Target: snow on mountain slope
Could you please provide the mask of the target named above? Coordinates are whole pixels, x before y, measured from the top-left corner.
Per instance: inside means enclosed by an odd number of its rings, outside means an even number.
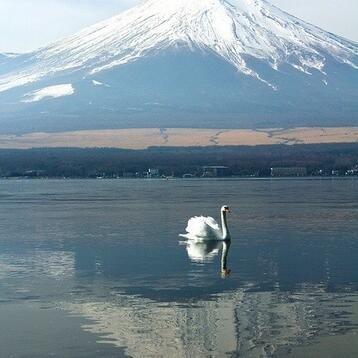
[[[3,60],[13,57],[11,54],[4,53],[0,53],[0,60]]]
[[[319,70],[324,74],[327,54],[338,62],[347,64],[353,68],[358,70],[358,45],[308,24],[284,12],[262,0],[239,0],[236,8],[223,0],[148,0],[143,3],[110,19],[89,27],[74,35],[32,53],[22,64],[11,72],[0,76],[0,92],[19,86],[35,82],[45,77],[65,72],[84,71],[84,76],[91,76],[112,68],[132,62],[151,54],[173,47],[185,47],[207,51],[211,51],[233,65],[239,72],[257,79],[277,90],[277,85],[268,80],[247,62],[247,56],[266,61],[275,71],[283,64],[289,64],[298,70],[309,74],[313,70]]]
[[[51,86],[43,88],[39,90],[33,91],[24,95],[25,99],[24,98],[23,102],[28,103],[33,102],[37,102],[47,98],[57,98],[74,94],[74,89],[72,85],[70,84],[60,84],[62,85]]]
[[[0,64],[4,64],[6,62],[10,61],[20,55],[9,53],[0,53]]]

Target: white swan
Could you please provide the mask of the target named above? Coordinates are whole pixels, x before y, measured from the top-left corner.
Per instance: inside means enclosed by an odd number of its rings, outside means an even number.
[[[231,238],[229,230],[227,224],[227,215],[230,211],[229,207],[225,205],[221,209],[221,229],[216,220],[211,217],[198,216],[190,218],[188,222],[186,230],[188,233],[184,234],[179,235],[188,239],[199,241],[214,240],[230,240]]]

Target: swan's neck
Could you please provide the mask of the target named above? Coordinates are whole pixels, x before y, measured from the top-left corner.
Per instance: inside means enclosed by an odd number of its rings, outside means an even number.
[[[222,211],[221,214],[222,230],[223,240],[227,240],[230,239],[230,235],[229,230],[227,224],[227,219],[226,212],[224,211]]]

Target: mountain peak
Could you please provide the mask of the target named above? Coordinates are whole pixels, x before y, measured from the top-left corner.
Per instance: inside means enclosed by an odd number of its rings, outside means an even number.
[[[85,68],[89,76],[136,60],[171,47],[184,46],[188,48],[212,51],[232,65],[240,72],[264,82],[273,88],[277,87],[268,81],[248,63],[247,59],[251,58],[266,61],[276,70],[285,62],[303,72],[318,70],[323,72],[327,55],[358,69],[358,46],[354,43],[328,33],[291,16],[262,0],[241,0],[234,6],[224,0],[148,0],[112,18],[87,28],[76,34],[33,53],[34,64],[27,60],[28,66],[20,75],[14,74],[0,78],[0,92],[16,86],[35,81],[50,73],[54,73]]]

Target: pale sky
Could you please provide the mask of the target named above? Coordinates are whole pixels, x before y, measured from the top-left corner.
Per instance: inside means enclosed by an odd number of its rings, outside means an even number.
[[[140,0],[0,0],[0,52],[23,52],[30,51],[77,31],[87,26],[112,16],[140,2]],[[358,42],[358,0],[271,0],[269,1],[290,13],[302,19],[312,23],[324,29]],[[230,0],[233,2],[241,0]]]

